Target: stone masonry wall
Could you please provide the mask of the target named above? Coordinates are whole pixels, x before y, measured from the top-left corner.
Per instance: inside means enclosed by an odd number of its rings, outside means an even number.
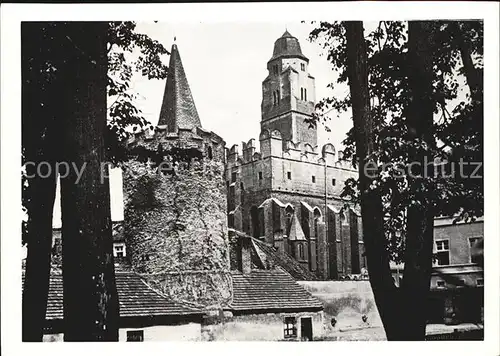
[[[203,152],[203,158],[167,165],[168,169],[162,172],[151,161],[132,158],[123,165],[124,197],[124,234],[127,245],[127,252],[133,269],[144,276],[150,283],[152,287],[174,299],[206,307],[216,307],[225,304],[231,297],[231,279],[229,269],[229,249],[227,233],[227,210],[226,189],[223,178],[224,163],[210,158]],[[169,157],[167,153],[163,161],[168,161]]]

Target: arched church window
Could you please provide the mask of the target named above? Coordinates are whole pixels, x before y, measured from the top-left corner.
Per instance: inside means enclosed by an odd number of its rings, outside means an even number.
[[[302,244],[298,244],[297,249],[298,247],[298,259],[300,260],[304,260],[304,246]]]
[[[307,89],[304,88],[304,100],[307,101]]]
[[[316,207],[313,212],[314,216],[314,234],[316,238],[318,238],[319,232],[319,222],[321,218],[321,214],[320,210]]]
[[[304,98],[304,89],[302,88],[300,88],[301,92],[301,100],[305,99]]]
[[[287,205],[285,209],[286,225],[286,235],[288,236],[289,234],[293,216],[294,214],[294,210],[292,206],[291,205]]]
[[[252,206],[252,207],[250,211],[252,228],[252,233],[253,237],[257,238],[260,237],[260,229],[259,218],[258,209],[256,206]]]

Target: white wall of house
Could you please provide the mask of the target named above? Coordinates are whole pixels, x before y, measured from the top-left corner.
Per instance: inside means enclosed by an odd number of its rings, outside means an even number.
[[[324,335],[324,329],[323,312],[303,312],[301,313],[279,313],[259,314],[235,316],[228,318],[223,322],[215,325],[210,325],[204,326],[203,335],[203,341],[275,341],[284,340],[285,317],[296,317],[296,322],[295,326],[297,335],[291,339],[299,340],[302,338],[301,331],[301,326],[302,318],[312,318],[312,327],[313,339],[320,337]]]
[[[127,331],[132,331],[143,330],[144,341],[196,341],[201,339],[201,323],[187,323],[189,324],[175,325],[162,325],[139,328],[123,328],[119,329],[119,342],[127,342]],[[43,342],[62,342],[64,336],[63,332],[58,334],[47,334],[43,336]]]
[[[187,323],[189,324],[175,325],[162,325],[139,328],[127,328],[119,329],[119,341],[127,341],[127,331],[143,330],[144,336],[144,341],[195,341],[201,339],[201,323]]]

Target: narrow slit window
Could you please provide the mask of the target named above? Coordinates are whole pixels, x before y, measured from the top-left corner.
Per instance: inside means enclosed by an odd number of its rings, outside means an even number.
[[[316,181],[316,180],[315,176],[312,176],[312,183],[315,183]]]
[[[291,171],[287,172],[287,176],[288,180],[291,180],[292,176],[291,177],[291,172],[289,172]]]

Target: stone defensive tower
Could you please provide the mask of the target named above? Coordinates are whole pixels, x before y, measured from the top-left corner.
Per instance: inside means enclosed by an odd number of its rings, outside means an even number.
[[[152,130],[146,130],[130,137],[127,146],[130,158],[123,166],[125,208],[124,231],[128,255],[134,270],[144,275],[155,289],[175,299],[193,303],[206,308],[220,308],[232,298],[227,229],[226,190],[223,179],[225,160],[225,143],[220,136],[203,128],[193,98],[176,43],[171,50],[169,69],[158,125]]]
[[[262,102],[261,109],[262,115],[261,130],[280,131],[284,140],[307,143],[313,146],[317,146],[317,130],[309,128],[308,124],[304,122],[305,118],[311,117],[314,110],[315,100],[315,78],[308,72],[309,59],[302,52],[299,41],[287,31],[275,41],[273,54],[267,65],[268,75],[262,84]]]

